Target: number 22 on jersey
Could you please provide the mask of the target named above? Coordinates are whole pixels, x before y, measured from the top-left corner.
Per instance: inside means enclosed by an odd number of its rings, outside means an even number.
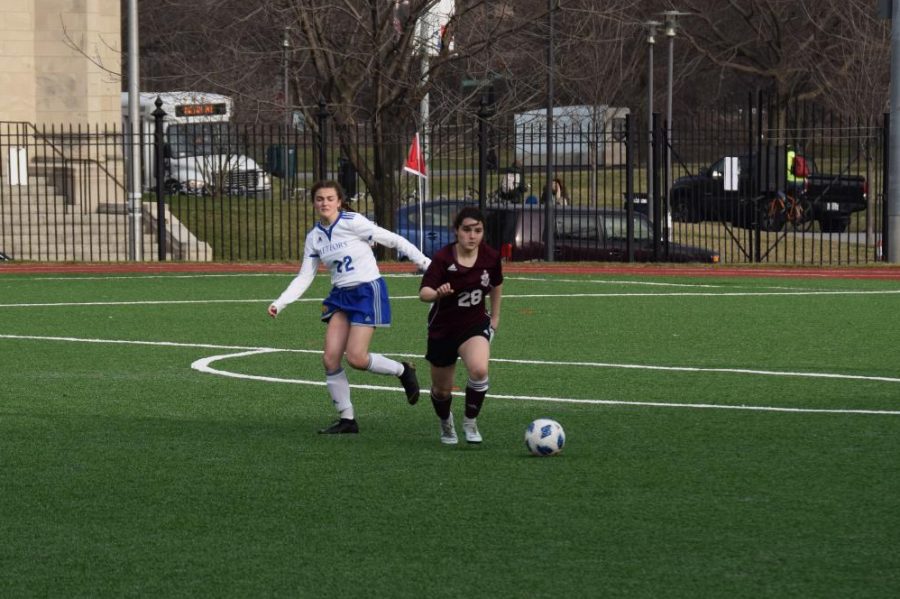
[[[354,268],[352,265],[352,256],[344,256],[343,260],[334,260],[333,263],[335,270],[339,273],[344,272],[348,272],[354,270]]]

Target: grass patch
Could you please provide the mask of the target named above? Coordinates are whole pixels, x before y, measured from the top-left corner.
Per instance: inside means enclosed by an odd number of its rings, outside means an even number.
[[[3,596],[162,596],[537,597],[613,595],[650,596],[889,596],[900,582],[897,456],[900,449],[900,385],[894,350],[899,289],[896,282],[803,279],[508,276],[502,323],[492,350],[491,389],[480,423],[485,444],[443,448],[428,400],[410,408],[396,380],[350,371],[350,383],[392,387],[396,390],[354,389],[361,435],[326,439],[314,432],[335,417],[323,386],[214,376],[190,368],[194,360],[261,347],[288,350],[223,359],[210,365],[231,373],[321,383],[322,328],[317,314],[328,283],[319,276],[306,297],[273,321],[263,311],[290,280],[289,275],[236,276],[1,277],[0,344],[4,364],[0,410],[0,561]],[[424,387],[430,378],[423,354],[426,306],[414,299],[417,277],[389,277],[395,325],[376,334],[372,350],[416,360]],[[524,426],[542,415],[562,422],[569,444],[557,458],[531,458],[523,446]],[[49,302],[77,305],[25,306]]]

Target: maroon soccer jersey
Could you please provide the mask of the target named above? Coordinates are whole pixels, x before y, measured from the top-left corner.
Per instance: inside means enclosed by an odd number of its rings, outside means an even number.
[[[454,243],[444,247],[433,256],[433,260],[423,277],[421,286],[436,289],[445,283],[449,282],[454,293],[434,302],[429,312],[428,320],[429,338],[453,338],[464,334],[484,322],[487,312],[485,302],[491,289],[501,284],[503,280],[500,253],[483,243],[479,246],[477,259],[472,267],[465,267],[455,261]]]

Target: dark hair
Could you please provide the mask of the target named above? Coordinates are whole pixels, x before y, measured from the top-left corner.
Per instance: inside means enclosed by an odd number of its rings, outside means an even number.
[[[454,220],[454,230],[459,229],[462,225],[463,221],[467,218],[474,220],[483,224],[486,222],[483,214],[476,206],[466,206],[461,209]]]
[[[320,180],[315,182],[310,191],[310,195],[313,200],[320,189],[331,188],[335,189],[342,204],[345,202],[346,198],[344,190],[338,181],[331,180]]]
[[[567,197],[567,193],[565,185],[561,178],[557,177],[552,180],[557,183],[559,187],[561,197]]]

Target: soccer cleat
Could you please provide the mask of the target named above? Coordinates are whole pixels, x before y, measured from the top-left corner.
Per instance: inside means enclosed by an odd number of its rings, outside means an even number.
[[[398,377],[405,391],[408,403],[412,405],[416,404],[419,398],[420,392],[420,387],[417,378],[415,368],[411,363],[406,362],[402,362],[403,368],[402,374]]]
[[[466,441],[473,444],[482,443],[482,437],[478,429],[476,419],[464,419],[463,425]]]
[[[449,445],[455,445],[458,443],[458,439],[454,424],[454,420],[452,412],[446,420],[442,419],[440,421],[441,431],[441,435],[440,439],[442,444]]]
[[[318,431],[321,434],[355,434],[359,432],[357,421],[354,419],[347,419],[341,418],[328,427]]]

